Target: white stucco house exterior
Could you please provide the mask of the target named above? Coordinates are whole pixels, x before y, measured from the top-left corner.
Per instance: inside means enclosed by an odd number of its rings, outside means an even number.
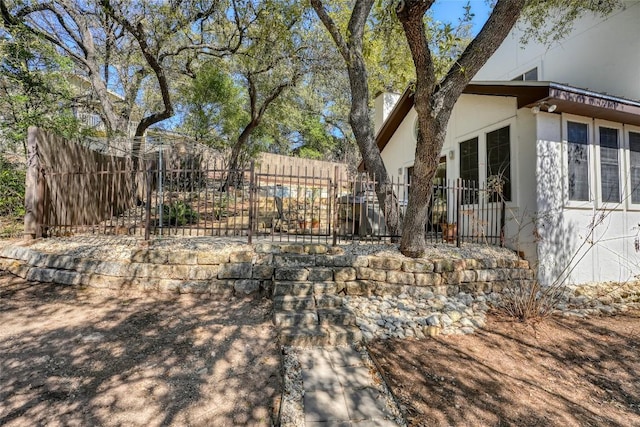
[[[573,32],[561,42],[549,47],[531,43],[522,48],[518,28],[514,30],[465,90],[454,108],[441,156],[447,179],[472,178],[484,183],[499,159],[510,188],[506,219],[506,245],[520,252],[537,268],[540,281],[549,285],[560,275],[568,273],[568,283],[580,283],[633,280],[640,272],[640,255],[637,238],[640,234],[640,1],[627,1],[624,8],[606,17],[584,17],[575,22]],[[405,180],[414,161],[416,115],[410,90],[401,95],[388,115],[380,114],[376,117],[377,141],[388,172],[397,180]],[[388,105],[390,97],[382,94],[376,105]]]

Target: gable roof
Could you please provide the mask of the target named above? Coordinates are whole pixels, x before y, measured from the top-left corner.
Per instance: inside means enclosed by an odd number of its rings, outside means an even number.
[[[567,113],[640,126],[640,102],[612,96],[553,82],[535,81],[473,81],[464,89],[463,94],[517,97],[517,108],[532,107],[542,102],[546,102],[557,106],[555,113]],[[386,146],[391,138],[414,104],[413,93],[408,87],[400,98],[376,135],[376,142],[381,152]]]

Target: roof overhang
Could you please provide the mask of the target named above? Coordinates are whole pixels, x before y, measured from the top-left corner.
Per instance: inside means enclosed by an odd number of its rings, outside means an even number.
[[[473,81],[464,90],[462,94],[512,97],[517,99],[517,108],[531,108],[544,102],[557,105],[553,114],[567,113],[615,122],[640,126],[640,102],[591,91],[553,82],[531,81]],[[401,96],[385,122],[376,135],[376,141],[378,148],[382,152],[393,135],[413,106],[413,92],[408,88]],[[363,170],[362,162],[358,169]]]

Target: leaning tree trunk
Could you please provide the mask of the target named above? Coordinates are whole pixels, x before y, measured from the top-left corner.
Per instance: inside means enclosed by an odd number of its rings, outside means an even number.
[[[229,187],[236,186],[242,182],[242,174],[239,170],[239,160],[241,151],[247,145],[250,134],[257,125],[258,124],[253,121],[247,125],[238,138],[238,139],[232,148],[231,154],[229,160],[229,172],[220,190],[223,192],[228,192]]]
[[[351,93],[351,107],[349,120],[365,166],[370,176],[375,179],[375,191],[383,212],[388,233],[396,239],[400,232],[399,222],[399,213],[397,207],[397,197],[393,191],[393,187],[375,140],[371,123],[368,104],[369,96],[368,78],[363,53],[363,37],[365,25],[375,0],[359,0],[355,2],[347,30],[347,41],[342,35],[339,29],[320,0],[311,0],[311,4],[333,39],[339,52],[345,61],[349,77]]]
[[[374,138],[369,111],[368,100],[369,94],[367,72],[365,67],[364,58],[352,52],[352,61],[348,68],[351,91],[351,107],[349,120],[367,171],[371,178],[375,180],[375,192],[383,212],[388,235],[392,236],[392,241],[396,241],[400,233],[400,220],[398,208],[397,196],[393,190],[393,186]]]

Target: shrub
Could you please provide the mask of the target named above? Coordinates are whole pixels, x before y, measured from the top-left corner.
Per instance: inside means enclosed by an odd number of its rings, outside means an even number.
[[[522,322],[535,321],[549,316],[557,307],[562,298],[564,286],[553,285],[548,287],[542,287],[537,280],[531,280],[523,283],[522,285],[504,290],[498,302],[498,309],[508,316],[515,318]]]
[[[182,226],[195,223],[198,221],[199,217],[198,213],[194,211],[191,206],[181,201],[176,201],[168,205],[163,205],[163,225],[169,225]]]
[[[16,219],[25,215],[24,201],[25,195],[25,180],[26,174],[25,170],[9,162],[0,154],[0,195],[0,216]]]

